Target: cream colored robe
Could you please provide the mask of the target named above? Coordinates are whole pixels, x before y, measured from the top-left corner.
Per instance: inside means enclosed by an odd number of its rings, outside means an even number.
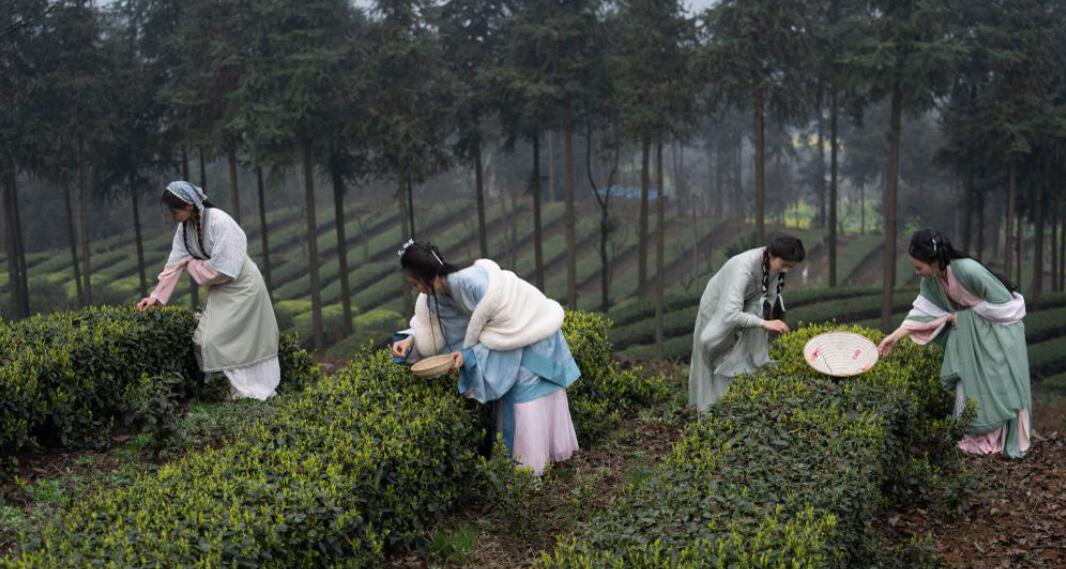
[[[764,298],[762,291],[762,259],[765,246],[739,254],[729,259],[708,283],[702,296],[694,330],[689,382],[689,403],[702,413],[724,394],[735,376],[769,364],[768,334],[762,327],[762,310]],[[774,272],[770,277],[767,298],[772,304],[776,301],[778,275]]]

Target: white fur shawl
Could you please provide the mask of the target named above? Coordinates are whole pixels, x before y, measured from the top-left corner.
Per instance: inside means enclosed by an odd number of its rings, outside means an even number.
[[[482,259],[473,263],[488,273],[488,284],[486,292],[472,313],[464,341],[464,349],[480,343],[493,350],[506,351],[528,346],[546,338],[561,329],[565,313],[559,303],[547,297],[533,285],[523,280],[511,271],[503,270],[492,260]],[[435,315],[430,311],[426,294],[420,294],[416,303],[415,314],[410,323],[413,330],[417,351],[424,356],[438,353],[444,347],[444,340],[439,333],[432,333],[440,328]]]

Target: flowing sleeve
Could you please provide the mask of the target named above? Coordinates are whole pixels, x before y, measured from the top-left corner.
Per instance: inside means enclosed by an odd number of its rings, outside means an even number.
[[[211,209],[209,215],[209,230],[211,231],[212,245],[211,257],[207,264],[217,273],[235,280],[239,277],[244,261],[247,255],[247,239],[245,233],[236,222],[226,213],[216,209]]]
[[[491,350],[479,342],[463,350],[464,365],[460,370],[458,389],[461,394],[483,403],[501,398],[513,387],[518,377],[524,348],[505,351]],[[453,297],[471,313],[483,297],[488,287],[488,273],[480,267],[470,267],[456,274],[448,281]]]
[[[952,272],[962,286],[977,299],[992,304],[1005,304],[1012,301],[1012,296],[1009,290],[989,270],[979,263],[970,259],[962,259],[951,262]]]
[[[172,248],[164,269],[157,277],[158,283],[149,296],[164,305],[168,303],[181,277],[183,270],[192,257],[186,248],[182,233],[183,229],[182,225],[178,223],[172,243]]]
[[[987,321],[999,324],[1008,325],[1021,321],[1027,314],[1024,297],[1019,292],[1011,292],[991,271],[973,259],[961,259],[951,263],[949,278],[954,280],[953,295],[961,297],[961,304],[978,316]]]
[[[946,328],[949,313],[946,307],[934,300],[939,296],[933,288],[940,285],[934,285],[928,277],[921,280],[919,294],[912,304],[912,308],[906,317],[901,327],[910,332],[909,336],[911,340],[920,345],[925,345],[937,338]]]
[[[710,362],[717,352],[721,347],[730,345],[732,339],[739,329],[749,329],[761,326],[763,319],[744,311],[745,291],[752,274],[741,267],[725,265],[721,270],[726,271],[718,297],[718,302],[713,306],[700,307],[703,310],[710,311],[705,324],[699,335],[700,346]]]
[[[180,279],[183,269],[188,262],[188,260],[172,264],[167,264],[158,277],[158,283],[149,296],[164,305],[167,304]]]
[[[194,259],[188,262],[185,268],[192,278],[200,285],[216,285],[225,283],[231,281],[230,278],[217,272],[206,262]]]
[[[186,248],[183,233],[184,229],[182,224],[178,224],[175,233],[172,243],[172,248],[166,264],[168,267],[180,264],[192,259],[192,256]]]

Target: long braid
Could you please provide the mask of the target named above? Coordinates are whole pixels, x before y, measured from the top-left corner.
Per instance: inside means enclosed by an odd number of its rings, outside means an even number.
[[[189,248],[188,235],[187,236],[189,222],[188,220],[182,224],[182,234],[186,249],[195,259],[204,260],[210,259],[210,255],[207,254],[203,239],[203,232],[201,226],[201,215],[199,211],[194,210],[192,214],[192,219],[200,251],[203,255],[203,257],[193,254],[191,249]]]
[[[769,288],[770,260],[769,247],[763,252],[762,273],[762,294],[764,299],[763,312],[764,319],[776,319],[783,318],[784,312],[782,297],[781,297],[785,284],[785,273],[779,273],[776,289],[776,296],[774,304],[771,305],[767,296]],[[775,314],[775,309],[779,314]]]
[[[767,320],[771,319],[772,313],[772,308],[767,297],[769,285],[770,261],[770,257],[769,248],[765,248],[763,253],[762,262],[762,278],[761,283],[763,303],[763,318]]]

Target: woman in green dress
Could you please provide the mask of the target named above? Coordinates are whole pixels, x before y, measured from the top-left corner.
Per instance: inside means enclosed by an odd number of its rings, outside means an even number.
[[[993,273],[981,263],[954,249],[947,237],[938,231],[926,229],[915,233],[909,247],[910,260],[921,279],[920,292],[902,325],[878,345],[881,356],[887,356],[902,338],[907,337],[922,345],[935,339],[945,348],[940,377],[944,388],[956,394],[955,414],[960,414],[968,398],[977,401],[977,416],[959,446],[964,452],[981,455],[1001,452],[1012,458],[1022,458],[1029,447],[1031,439],[1031,407],[1030,378],[1023,319],[1026,313],[1024,299],[1007,280]]]
[[[768,337],[770,332],[785,333],[789,328],[783,320],[784,304],[781,294],[784,284],[784,275],[806,257],[801,239],[789,236],[780,236],[773,239],[769,246],[752,249],[729,259],[708,283],[702,296],[694,331],[689,383],[689,404],[702,413],[725,393],[735,376],[769,364]]]

